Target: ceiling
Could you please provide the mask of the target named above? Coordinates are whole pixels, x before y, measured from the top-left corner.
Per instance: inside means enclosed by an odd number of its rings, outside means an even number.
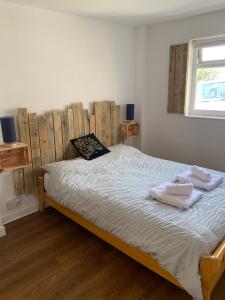
[[[132,25],[143,25],[156,23],[184,17],[197,15],[218,10],[225,9],[225,0],[3,0],[4,2],[36,7],[78,15],[117,22],[126,23]]]

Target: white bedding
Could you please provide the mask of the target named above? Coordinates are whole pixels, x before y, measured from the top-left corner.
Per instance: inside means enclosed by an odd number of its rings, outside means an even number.
[[[162,182],[173,180],[180,172],[188,169],[187,165],[159,159],[148,156],[134,148],[123,145],[118,145],[111,148],[112,152],[92,161],[87,161],[81,158],[47,165],[46,170],[50,175],[46,183],[47,194],[66,207],[78,213],[106,231],[110,232],[124,241],[135,246],[148,253],[159,261],[162,266],[178,279],[182,286],[196,299],[201,300],[202,296],[199,269],[200,257],[211,253],[225,236],[225,186],[224,182],[212,192],[203,192],[203,198],[187,211],[183,211],[152,199],[149,195],[149,189]]]

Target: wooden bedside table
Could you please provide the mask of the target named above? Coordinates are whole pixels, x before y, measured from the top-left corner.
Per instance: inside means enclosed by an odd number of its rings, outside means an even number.
[[[125,121],[121,123],[121,125],[122,135],[123,139],[131,139],[137,137],[139,134],[139,123],[135,121]]]
[[[5,171],[9,171],[28,166],[30,164],[29,162],[28,147],[26,144],[17,142],[16,143],[2,144],[0,146],[0,172]]]
[[[16,143],[1,144],[0,147],[0,173],[4,171],[9,171],[25,167],[29,165],[28,147],[26,144],[22,143]],[[2,225],[1,216],[0,214],[0,237],[6,235],[5,227]]]

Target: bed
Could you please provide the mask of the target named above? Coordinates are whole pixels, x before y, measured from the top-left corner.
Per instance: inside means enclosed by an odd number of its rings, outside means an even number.
[[[141,259],[137,260],[149,267],[147,260],[149,255],[158,264],[152,269],[184,289],[197,300],[202,300],[201,274],[203,286],[212,282],[204,281],[204,275],[199,272],[199,264],[201,257],[205,257],[201,263],[201,271],[204,271],[205,264],[209,261],[210,254],[216,249],[217,245],[223,241],[225,233],[225,182],[211,192],[205,192],[203,198],[189,210],[183,211],[154,200],[149,195],[150,188],[162,182],[174,179],[176,175],[188,168],[188,166],[170,161],[163,160],[151,157],[132,147],[122,145],[111,146],[111,152],[92,161],[87,161],[81,158],[46,165],[45,169],[47,173],[44,178],[44,185],[46,192],[41,189],[41,210],[45,201],[110,243],[112,238],[117,239],[112,244],[129,255],[136,259],[136,254],[132,253],[123,248],[123,243],[136,250],[140,257],[143,253],[145,258],[144,263]],[[206,274],[213,278],[214,272],[224,266],[222,258],[223,250],[221,250],[220,257],[214,255]],[[209,299],[210,289],[207,295],[203,289],[205,299]],[[98,230],[103,230],[104,235],[99,234]],[[161,268],[167,272],[162,274]],[[225,249],[223,243],[220,249]]]
[[[121,135],[120,131],[121,117],[121,107],[113,101],[98,101],[93,103],[91,114],[87,109],[83,109],[82,103],[74,103],[61,110],[53,110],[41,115],[31,113],[25,108],[18,108],[19,140],[28,145],[30,165],[23,169],[15,170],[15,194],[26,194],[39,192],[40,211],[44,212],[44,208],[46,203],[53,207],[88,230],[150,269],[186,291],[198,300],[210,300],[212,291],[225,269],[225,182],[212,192],[204,193],[204,197],[188,211],[182,211],[158,202],[149,197],[149,189],[160,182],[173,180],[177,173],[185,170],[188,166],[147,156],[134,148],[121,145]],[[71,145],[70,140],[89,133],[95,133],[99,140],[108,147],[113,146],[110,153],[89,163],[80,158],[75,159],[76,153]],[[41,172],[43,167],[48,171],[48,177]]]

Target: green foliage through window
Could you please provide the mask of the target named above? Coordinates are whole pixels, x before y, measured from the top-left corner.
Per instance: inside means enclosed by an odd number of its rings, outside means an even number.
[[[217,69],[213,68],[200,68],[202,69],[197,69],[197,81],[202,81],[215,80],[219,78],[220,77],[220,73],[218,69],[217,67]]]

